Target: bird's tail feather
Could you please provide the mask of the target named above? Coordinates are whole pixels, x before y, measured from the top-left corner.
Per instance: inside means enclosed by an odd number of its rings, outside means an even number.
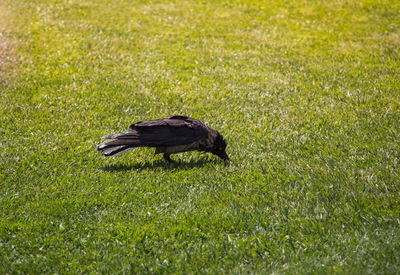
[[[119,142],[116,144],[115,140],[111,140],[111,141],[104,142],[96,146],[96,149],[102,152],[103,155],[108,156],[116,156],[126,152],[133,149],[139,146],[136,146],[132,144],[124,144]]]
[[[110,139],[96,146],[96,149],[102,152],[103,155],[108,156],[116,156],[123,153],[128,151],[137,147],[143,146],[138,133],[132,130],[128,130],[128,131],[116,134],[108,135],[104,136],[103,139]]]
[[[117,156],[130,150],[134,149],[134,147],[122,146],[115,146],[109,149],[111,151],[110,154],[106,155],[105,152],[103,154],[107,156]],[[116,147],[122,147],[120,148],[116,149],[118,148]]]

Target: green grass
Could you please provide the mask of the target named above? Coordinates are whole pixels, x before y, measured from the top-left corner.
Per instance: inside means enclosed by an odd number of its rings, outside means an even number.
[[[144,273],[383,273],[400,273],[400,4],[397,0],[279,1],[116,1],[2,0],[0,6],[0,273],[113,273],[118,271]],[[133,122],[165,117],[174,114],[184,114],[200,119],[226,136],[231,163],[227,165],[212,156],[193,152],[179,155],[180,162],[177,166],[166,163],[150,149],[138,149],[115,158],[104,158],[94,147],[103,135],[125,130]]]

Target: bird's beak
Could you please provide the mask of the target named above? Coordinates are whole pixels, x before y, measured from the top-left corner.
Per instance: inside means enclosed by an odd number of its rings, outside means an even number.
[[[217,155],[221,158],[221,159],[229,161],[229,157],[226,152],[223,152]]]

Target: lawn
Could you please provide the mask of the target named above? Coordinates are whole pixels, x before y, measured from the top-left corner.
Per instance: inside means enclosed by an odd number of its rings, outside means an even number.
[[[400,273],[400,4],[398,0],[270,1],[243,1],[1,0],[0,8],[0,273],[204,273],[356,273],[389,274]],[[227,151],[232,161],[228,165],[214,156],[193,152],[173,156],[179,164],[168,164],[152,149],[140,148],[114,158],[105,158],[94,149],[104,135],[124,131],[134,122],[166,117],[173,114],[186,115],[200,119],[223,134],[228,143]]]

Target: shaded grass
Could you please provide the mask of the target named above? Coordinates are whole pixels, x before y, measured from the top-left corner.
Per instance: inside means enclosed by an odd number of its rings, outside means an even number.
[[[3,273],[98,272],[127,271],[161,273],[181,272],[222,273],[246,272],[309,273],[397,273],[399,269],[399,136],[399,4],[395,1],[286,1],[265,3],[261,1],[214,1],[204,2],[180,1],[21,1],[1,3],[1,41],[7,42],[1,65],[0,170],[1,193],[0,202],[0,269]],[[112,159],[104,158],[93,148],[103,135],[124,130],[133,122],[164,117],[175,113],[189,115],[203,120],[226,136],[231,163],[226,165],[213,157],[194,153],[181,154],[179,165],[165,163],[150,150],[140,149]]]

